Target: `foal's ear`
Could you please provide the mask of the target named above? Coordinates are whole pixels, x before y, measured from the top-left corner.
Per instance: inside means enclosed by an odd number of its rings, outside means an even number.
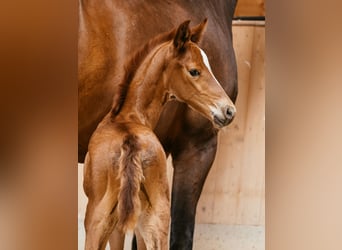
[[[196,26],[191,29],[191,38],[190,38],[192,42],[197,43],[201,40],[202,37],[205,30],[206,30],[207,22],[207,18],[205,18],[200,24]]]
[[[174,38],[173,43],[176,49],[179,50],[179,51],[184,49],[186,44],[190,39],[190,31],[189,26],[190,20],[188,20],[184,22],[177,28],[176,34]]]

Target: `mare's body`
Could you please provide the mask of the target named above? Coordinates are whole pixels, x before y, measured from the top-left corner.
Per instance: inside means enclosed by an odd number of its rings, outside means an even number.
[[[182,20],[189,18],[196,22],[207,16],[210,21],[201,46],[206,51],[214,73],[228,95],[234,102],[237,94],[237,81],[235,57],[232,46],[231,23],[236,1],[184,1],[116,1],[112,0],[104,1],[89,0],[80,2],[79,67],[79,161],[83,162],[88,146],[89,139],[98,124],[105,115],[110,110],[113,96],[117,91],[117,86],[113,84],[116,76],[121,74],[122,66],[128,54],[135,49],[142,43],[158,33],[172,28]],[[167,154],[171,153],[173,158],[174,174],[172,193],[171,249],[191,249],[193,235],[196,206],[205,180],[215,156],[217,144],[217,131],[208,120],[190,109],[185,104],[179,103],[166,105],[155,130]]]

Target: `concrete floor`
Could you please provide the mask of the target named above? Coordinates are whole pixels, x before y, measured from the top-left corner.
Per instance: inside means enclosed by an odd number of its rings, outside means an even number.
[[[195,229],[194,244],[193,250],[265,250],[265,228],[262,226],[236,226],[213,224],[197,224]],[[80,250],[84,249],[85,232],[84,231],[83,220],[79,220],[78,225],[78,239],[79,243],[78,248]],[[125,243],[125,250],[130,250],[130,244],[132,237],[130,233],[126,238]],[[109,250],[109,247],[106,248]]]
[[[208,224],[197,224],[195,229],[194,244],[194,250],[265,250],[265,228],[262,226],[246,226],[234,225]]]

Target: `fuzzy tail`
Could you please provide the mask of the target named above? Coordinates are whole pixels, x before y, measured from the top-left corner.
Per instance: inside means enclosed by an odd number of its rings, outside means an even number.
[[[128,135],[124,140],[121,150],[121,155],[119,161],[119,168],[118,179],[120,179],[120,188],[118,196],[118,225],[124,232],[127,230],[133,230],[136,224],[139,215],[141,210],[141,203],[139,197],[141,183],[144,177],[140,159],[138,153],[140,149],[138,144],[137,137],[133,135]]]

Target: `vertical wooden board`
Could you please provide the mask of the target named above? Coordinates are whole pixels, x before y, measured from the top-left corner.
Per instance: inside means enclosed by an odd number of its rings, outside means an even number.
[[[213,192],[205,192],[201,194],[200,200],[197,207],[196,214],[196,223],[213,223],[214,202],[215,197],[213,194]]]
[[[219,135],[219,145],[215,161],[206,182],[203,192],[206,196],[210,195],[214,196],[214,205],[210,207],[214,210],[210,213],[213,217],[211,223],[226,221],[233,222],[235,218],[237,202],[236,195],[239,185],[241,156],[243,151],[244,137],[243,130],[244,132],[245,120],[244,113],[246,113],[246,106],[245,102],[248,91],[248,85],[243,84],[239,86],[239,96],[237,102],[237,115],[234,121],[229,127],[222,130]],[[236,56],[238,61],[239,69],[243,72],[239,74],[239,81],[244,82],[248,82],[249,76],[249,70],[248,65],[242,62],[250,60],[252,53],[252,39],[251,31],[253,31],[252,27],[243,26],[237,34],[234,29],[234,41],[240,41],[234,45],[236,45]],[[208,208],[210,206],[207,201],[201,198],[200,205],[206,203]],[[207,222],[209,218],[200,218],[198,220]],[[210,189],[210,191],[206,188],[214,184],[214,190]],[[229,206],[223,201],[228,199],[229,199]],[[226,199],[221,198],[226,196],[224,194],[229,198]]]
[[[250,27],[241,27],[238,29],[233,28],[236,54],[238,67],[239,81],[239,94],[236,105],[237,109],[237,115],[235,121],[226,129],[220,134],[221,138],[220,142],[220,158],[218,161],[220,164],[220,170],[219,179],[216,191],[218,193],[222,192],[231,194],[236,196],[240,189],[241,173],[241,165],[245,142],[246,113],[248,108],[248,98],[250,86],[249,87],[251,57],[253,52],[253,45],[254,27]],[[234,171],[228,171],[227,165],[230,165]],[[236,206],[232,205],[233,210]],[[228,181],[231,181],[228,186]]]
[[[248,99],[248,107],[246,117],[244,153],[241,172],[241,191],[239,194],[239,212],[237,220],[238,224],[247,224],[257,225],[260,221],[260,214],[261,202],[264,202],[264,195],[261,193],[264,185],[265,139],[264,135],[265,131],[265,102],[265,93],[264,56],[264,27],[255,27],[254,45],[253,43],[254,50],[252,60],[250,83],[250,89]]]
[[[246,27],[240,27],[239,32],[235,32],[234,35],[235,47],[239,73],[239,94],[236,105],[237,107],[237,114],[236,119],[227,130],[220,134],[221,140],[219,147],[220,151],[218,157],[219,168],[216,183],[217,183],[215,193],[215,208],[213,222],[216,223],[224,223],[235,224],[238,211],[238,194],[241,187],[241,166],[245,140],[244,133],[246,122],[245,115],[247,111],[247,97],[249,92],[250,62],[253,51],[253,35],[254,31],[253,27],[244,26]],[[227,147],[225,142],[229,142],[230,140],[232,142],[230,147]],[[231,163],[232,168],[226,167]]]
[[[239,211],[237,205],[238,207],[237,197],[235,193],[232,193],[222,192],[220,193],[216,193],[214,197],[215,197],[215,205],[213,213],[213,220],[209,223],[222,224],[235,224],[236,218]]]
[[[237,133],[235,138],[230,136],[235,131],[227,131],[227,133],[222,133],[220,136],[220,142],[217,156],[217,160],[215,166],[217,169],[217,174],[214,178],[215,186],[215,192],[213,193],[214,199],[213,223],[223,223],[226,221],[234,221],[237,211],[236,212],[237,202],[236,195],[239,189],[240,184],[240,168],[241,156],[243,152],[243,135],[240,135],[236,129],[235,130]],[[228,144],[222,143],[225,141],[232,141]]]
[[[260,208],[259,213],[260,211],[259,218],[259,222],[256,224],[261,225],[265,225],[265,212],[266,214],[265,207],[265,171],[264,171],[262,183],[263,181],[263,184],[261,190],[260,197],[261,195]]]
[[[260,35],[259,28],[264,29],[264,27],[257,28],[253,25],[243,26],[233,26],[234,46],[238,65],[239,89],[239,93],[236,105],[237,107],[237,115],[234,121],[229,127],[222,130],[219,135],[219,146],[216,158],[203,190],[197,211],[197,222],[206,223],[239,224],[253,225],[262,222],[264,196],[264,158],[259,156],[264,154],[264,76],[257,76],[265,74],[259,70],[263,70],[263,45],[262,34]],[[253,164],[251,174],[249,172],[248,164]],[[249,131],[251,125],[253,129]],[[262,119],[258,119],[261,115]],[[205,211],[201,210],[205,207]]]

